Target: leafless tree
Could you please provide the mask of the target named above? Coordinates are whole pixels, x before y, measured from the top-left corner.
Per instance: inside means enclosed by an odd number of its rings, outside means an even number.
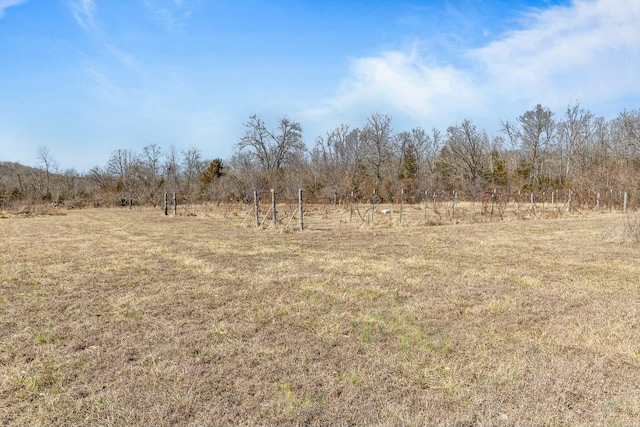
[[[116,179],[116,190],[119,194],[121,199],[125,199],[130,200],[134,199],[135,194],[138,189],[138,179],[139,159],[138,155],[131,150],[127,149],[118,149],[112,153],[106,167],[106,172]]]
[[[199,149],[195,147],[192,147],[182,152],[182,169],[184,177],[184,185],[183,196],[188,198],[189,203],[193,203],[199,194],[199,184],[200,177],[204,169],[204,162],[203,164],[201,153]]]
[[[318,169],[319,179],[328,190],[330,194],[324,194],[335,199],[347,197],[353,192],[358,192],[363,177],[358,175],[358,168],[362,169],[364,154],[359,129],[352,129],[346,124],[341,124],[332,131],[328,132],[326,138],[319,137],[316,141],[316,146],[313,153],[313,161]]]
[[[628,147],[630,153],[636,154],[640,154],[640,109],[634,109],[629,111],[625,110],[619,114],[616,120],[623,131],[624,144]]]
[[[449,166],[461,176],[467,191],[475,202],[479,192],[483,191],[484,179],[484,173],[488,168],[489,161],[491,156],[491,148],[488,137],[485,131],[479,131],[473,123],[469,120],[464,120],[461,124],[454,126],[450,126],[447,130],[447,139],[446,146],[448,150],[448,160]]]
[[[246,129],[244,134],[236,145],[236,152],[248,152],[250,156],[262,169],[271,185],[275,185],[278,180],[278,175],[295,153],[303,151],[305,147],[302,139],[302,128],[300,124],[285,117],[279,119],[276,130],[272,131],[267,128],[263,119],[256,115],[252,115],[244,125]]]
[[[161,173],[161,162],[163,155],[162,149],[157,144],[151,144],[144,147],[141,159],[142,165],[142,171],[146,196],[154,207],[159,204],[162,196],[161,193],[162,180]]]
[[[172,192],[176,192],[178,189],[178,184],[180,180],[181,170],[178,151],[175,146],[171,146],[170,150],[166,153],[164,162],[162,166],[163,179],[165,188],[165,191]]]
[[[40,161],[43,170],[45,174],[45,188],[43,192],[43,196],[50,201],[52,199],[51,188],[51,173],[57,169],[57,163],[50,152],[50,150],[46,146],[42,146],[38,148],[38,160]]]
[[[363,129],[361,135],[365,152],[365,158],[368,165],[368,172],[372,182],[373,189],[379,189],[385,177],[385,166],[391,166],[390,162],[392,155],[392,143],[393,133],[391,125],[391,118],[385,114],[375,113],[367,118],[367,123]]]
[[[442,144],[442,138],[440,132],[434,128],[430,135],[419,126],[408,131],[399,132],[396,136],[400,157],[400,176],[415,182],[416,190],[424,191],[433,189],[435,185],[436,169],[436,159]]]
[[[573,168],[575,164],[583,174],[586,170],[592,146],[592,137],[595,130],[594,119],[594,114],[580,107],[580,102],[576,103],[567,107],[564,120],[558,123],[558,133],[560,145],[560,160],[564,162],[563,175],[569,179]]]
[[[556,137],[557,131],[557,126],[553,118],[553,114],[549,109],[538,104],[534,109],[526,112],[517,118],[516,123],[507,122],[502,122],[502,132],[506,135],[508,140],[512,147],[512,152],[514,155],[511,160],[516,160],[519,151],[524,155],[525,164],[519,166],[524,170],[528,169],[527,174],[527,179],[529,187],[539,187],[543,173],[543,168],[551,147]],[[510,164],[512,168],[515,166]]]

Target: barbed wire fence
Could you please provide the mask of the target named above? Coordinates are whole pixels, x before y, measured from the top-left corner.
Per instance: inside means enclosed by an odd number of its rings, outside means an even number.
[[[565,189],[536,192],[493,190],[485,192],[474,200],[457,191],[422,192],[421,197],[408,197],[402,188],[392,199],[383,200],[374,192],[368,196],[361,195],[344,198],[328,197],[324,198],[306,197],[303,190],[299,188],[297,198],[284,197],[275,190],[264,192],[253,191],[253,200],[222,200],[197,204],[187,203],[181,206],[179,194],[165,195],[163,209],[164,215],[221,216],[225,219],[242,227],[267,228],[278,228],[286,231],[312,229],[318,230],[345,227],[362,227],[373,226],[384,227],[399,226],[403,227],[536,219],[550,219],[574,216],[584,216],[597,213],[603,214],[625,213],[638,210],[638,200],[632,200],[627,191],[609,189],[605,191],[582,192]]]

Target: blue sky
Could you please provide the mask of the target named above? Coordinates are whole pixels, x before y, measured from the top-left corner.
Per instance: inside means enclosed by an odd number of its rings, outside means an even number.
[[[447,126],[469,119],[495,136],[501,120],[512,120],[540,102],[561,117],[568,104],[576,102],[598,115],[613,118],[624,109],[640,108],[640,0],[457,0],[412,1],[340,0],[0,0],[0,161],[16,161],[36,167],[38,147],[47,147],[61,169],[74,168],[81,172],[105,165],[114,149],[126,148],[138,151],[153,142],[166,150],[200,148],[204,158],[230,158],[250,114],[259,114],[271,125],[282,115],[301,123],[307,145],[312,148],[315,138],[343,123],[359,128],[373,112],[389,114],[395,131],[408,130],[414,126],[445,131]]]

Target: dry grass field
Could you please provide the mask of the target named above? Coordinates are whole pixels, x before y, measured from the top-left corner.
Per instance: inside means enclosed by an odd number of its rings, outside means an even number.
[[[348,224],[347,214],[318,208],[325,216],[338,215],[343,222],[312,223],[304,232],[270,227],[255,229],[242,213],[210,211],[208,215],[165,217],[158,210],[90,209],[53,216],[0,218],[0,425],[276,425],[397,426],[640,426],[640,246],[624,237],[624,215],[614,214],[432,226],[399,226],[382,217],[377,224]]]

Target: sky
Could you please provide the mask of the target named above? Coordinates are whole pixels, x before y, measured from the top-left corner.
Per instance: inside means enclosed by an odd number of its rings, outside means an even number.
[[[252,113],[261,116],[271,129],[281,117],[300,122],[307,147],[342,123],[361,128],[372,113],[389,114],[395,132],[417,127],[442,130],[468,119],[492,136],[498,136],[501,121],[512,120],[539,104],[549,108],[561,119],[568,105],[578,103],[595,114],[611,120],[624,110],[640,108],[640,0],[435,0],[429,1],[329,0],[0,0],[0,160],[39,167],[38,150],[46,148],[61,170],[72,168],[84,173],[95,166],[104,166],[115,149],[139,151],[153,143],[167,151],[173,146],[179,151],[198,148],[204,159],[230,159]]]

